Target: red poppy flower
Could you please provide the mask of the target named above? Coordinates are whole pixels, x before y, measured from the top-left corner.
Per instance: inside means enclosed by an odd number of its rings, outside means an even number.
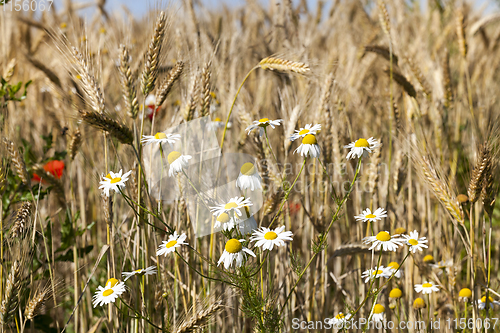
[[[53,175],[55,178],[60,179],[62,176],[65,165],[64,161],[58,160],[53,160],[46,163],[43,168],[45,171]],[[32,180],[34,181],[38,181],[38,182],[42,179],[36,174],[34,174]]]
[[[152,121],[154,115],[158,113],[159,109],[159,106],[155,111],[154,105],[150,105],[152,106],[147,106],[146,114],[150,121]]]

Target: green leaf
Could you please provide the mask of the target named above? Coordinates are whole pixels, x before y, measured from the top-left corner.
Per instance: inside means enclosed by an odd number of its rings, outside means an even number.
[[[45,144],[43,148],[44,155],[47,151],[51,149],[53,144],[53,137],[51,133],[49,135],[45,136],[46,135],[41,135],[41,138],[44,140]]]
[[[74,259],[73,254],[73,248],[71,248],[64,254],[60,255],[56,257],[55,261],[66,261],[73,262]],[[79,258],[83,258],[84,256],[92,251],[93,247],[93,245],[89,245],[87,246],[82,248],[78,248],[77,250],[78,256]]]

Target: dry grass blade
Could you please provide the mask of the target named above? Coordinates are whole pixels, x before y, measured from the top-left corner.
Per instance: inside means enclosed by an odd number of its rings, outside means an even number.
[[[279,58],[267,57],[260,61],[259,67],[266,70],[275,70],[284,72],[289,71],[301,74],[303,74],[309,71],[310,67],[306,64],[300,62],[296,62],[282,59]]]
[[[14,146],[13,142],[10,141],[4,138],[4,142],[11,157],[16,173],[23,183],[24,184],[30,186],[31,182],[30,183],[30,178],[28,173],[26,167],[24,160],[22,156],[19,152]]]
[[[155,29],[152,39],[150,42],[145,61],[145,66],[142,74],[141,87],[142,92],[144,96],[147,96],[150,92],[154,90],[156,80],[158,75],[159,63],[159,58],[165,34],[166,26],[166,16],[164,12],[161,12],[158,17],[156,22]]]
[[[17,211],[15,215],[13,224],[10,231],[11,238],[18,237],[24,237],[26,232],[27,227],[30,221],[32,210],[32,205],[30,201],[25,201]]]
[[[182,73],[184,68],[184,64],[182,61],[178,61],[175,65],[167,75],[157,90],[156,95],[156,108],[160,107],[165,101],[174,84],[178,79]]]
[[[61,82],[59,78],[54,72],[41,62],[27,54],[24,55],[26,59],[30,64],[44,73],[48,79],[60,88],[61,88]]]
[[[133,134],[131,130],[127,127],[112,119],[105,115],[90,111],[79,110],[82,119],[87,123],[92,126],[96,128],[107,132],[114,137],[124,144],[132,144],[133,140]]]
[[[122,90],[123,95],[128,115],[132,118],[135,119],[137,116],[139,108],[138,101],[136,95],[136,90],[134,84],[134,80],[130,66],[130,55],[128,50],[125,45],[121,44],[120,47],[119,65],[120,79]]]

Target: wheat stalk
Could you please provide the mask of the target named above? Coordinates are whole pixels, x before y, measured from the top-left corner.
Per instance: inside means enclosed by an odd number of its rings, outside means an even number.
[[[138,101],[136,95],[136,90],[134,84],[134,78],[133,78],[130,66],[130,55],[128,50],[126,46],[122,44],[120,47],[119,65],[120,79],[122,90],[122,92],[127,110],[128,115],[132,118],[135,119],[137,116],[139,108]]]
[[[266,57],[260,61],[258,66],[263,69],[268,70],[275,70],[284,72],[289,71],[301,74],[303,74],[309,71],[310,67],[306,64],[300,62],[296,62],[272,57]]]
[[[122,124],[114,120],[103,114],[100,114],[92,111],[88,111],[80,110],[80,115],[83,120],[88,124],[96,128],[107,132],[114,137],[124,144],[132,144],[133,140],[133,133],[129,128]]]
[[[142,74],[141,85],[141,89],[144,96],[147,96],[150,92],[154,90],[156,80],[158,75],[159,63],[159,59],[162,46],[165,34],[166,26],[166,14],[162,11],[159,15],[156,22],[155,26],[155,30],[152,38],[150,42],[146,56],[144,69]]]

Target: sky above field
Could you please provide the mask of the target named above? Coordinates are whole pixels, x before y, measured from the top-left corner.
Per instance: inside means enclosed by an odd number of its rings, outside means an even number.
[[[149,4],[153,3],[156,1],[148,0],[108,0],[106,6],[108,10],[112,11],[115,9],[120,11],[122,5],[126,5],[133,13],[140,17],[146,13],[150,7]],[[212,7],[215,9],[223,5],[232,6],[241,6],[245,4],[246,0],[201,0],[208,7]],[[475,4],[477,8],[484,8],[486,13],[498,10],[497,1],[495,0],[476,0]],[[315,9],[318,0],[308,0],[311,9]],[[423,11],[426,8],[428,0],[421,0]],[[60,9],[62,5],[63,0],[55,0],[55,3]],[[178,0],[171,0],[170,2],[180,4],[184,1]],[[264,3],[268,1],[265,0],[259,0]],[[297,0],[293,1],[297,3]],[[327,3],[330,1],[324,1]]]

